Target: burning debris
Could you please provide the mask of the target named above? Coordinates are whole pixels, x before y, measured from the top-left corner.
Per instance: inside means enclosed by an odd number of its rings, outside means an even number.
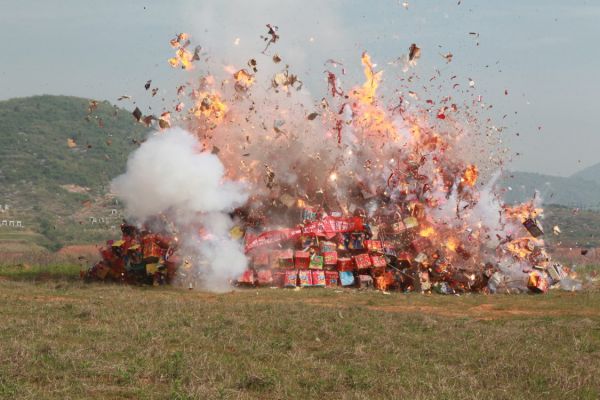
[[[315,105],[309,101],[298,77],[286,68],[273,76],[260,76],[255,58],[248,63],[251,71],[241,68],[226,68],[226,76],[203,75],[186,95],[181,85],[175,109],[182,117],[172,121],[174,113],[164,112],[158,122],[163,131],[155,134],[131,156],[126,173],[113,182],[113,190],[124,202],[128,216],[141,228],[102,250],[103,259],[87,276],[139,282],[171,282],[213,289],[231,284],[288,287],[336,286],[453,294],[469,292],[500,292],[529,291],[542,293],[568,278],[568,269],[551,261],[543,245],[542,211],[532,203],[514,206],[503,205],[493,187],[500,173],[488,166],[474,163],[467,150],[471,138],[450,96],[436,108],[429,99],[424,111],[400,95],[401,108],[387,105],[378,91],[384,77],[366,52],[362,56],[365,83],[345,89],[328,70],[328,95]],[[179,55],[169,63],[184,66],[194,58],[186,49],[191,39],[182,33],[170,42]],[[267,48],[279,39],[276,27],[268,25]],[[413,64],[420,56],[420,47],[412,44],[407,59]],[[182,123],[192,134],[168,127]],[[184,113],[182,96],[193,105]],[[142,112],[136,108],[134,118],[144,120]],[[418,100],[417,94],[409,90],[410,100]],[[271,62],[278,64],[282,58],[273,55]],[[152,260],[143,254],[155,252]]]

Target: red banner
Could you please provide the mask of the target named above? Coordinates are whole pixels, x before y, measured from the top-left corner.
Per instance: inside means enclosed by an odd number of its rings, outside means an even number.
[[[326,216],[322,220],[313,222],[308,224],[303,227],[290,228],[265,232],[262,233],[257,236],[246,236],[245,252],[246,253],[258,247],[278,243],[286,240],[298,238],[302,235],[310,235],[331,237],[338,233],[356,232],[364,230],[363,221],[361,217],[353,217],[347,218]]]

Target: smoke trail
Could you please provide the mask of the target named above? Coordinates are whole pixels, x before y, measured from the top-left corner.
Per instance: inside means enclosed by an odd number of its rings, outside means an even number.
[[[127,172],[111,181],[111,190],[124,202],[126,215],[141,225],[160,215],[166,215],[181,235],[181,248],[185,256],[194,260],[195,275],[202,279],[201,285],[212,290],[217,290],[227,287],[228,281],[237,277],[245,270],[247,263],[241,244],[229,237],[229,231],[233,223],[227,213],[246,202],[248,197],[245,184],[224,179],[225,168],[216,155],[200,151],[201,146],[195,136],[180,128],[174,128],[150,137],[139,149],[132,153],[127,163]],[[201,229],[204,237],[199,239]]]

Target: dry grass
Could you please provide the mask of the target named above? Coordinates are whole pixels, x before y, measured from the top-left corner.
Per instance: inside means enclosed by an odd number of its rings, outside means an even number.
[[[553,293],[547,296],[426,296],[322,289],[297,291],[262,289],[219,294],[193,292],[169,288],[128,287],[55,280],[38,283],[0,279],[0,397],[31,399],[57,398],[214,399],[248,399],[331,398],[354,399],[379,398],[437,398],[460,399],[483,398],[596,398],[600,397],[600,292],[594,291],[579,293]]]

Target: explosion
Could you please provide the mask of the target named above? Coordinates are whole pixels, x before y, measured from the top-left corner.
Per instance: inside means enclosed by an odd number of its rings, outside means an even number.
[[[163,266],[169,280],[192,287],[200,283],[213,290],[231,282],[288,286],[356,285],[410,291],[452,293],[525,289],[543,292],[564,274],[562,267],[551,263],[540,237],[544,234],[538,219],[543,213],[532,203],[516,206],[505,206],[493,189],[498,175],[487,165],[485,175],[464,150],[473,137],[458,115],[456,104],[425,110],[412,105],[401,95],[399,105],[387,105],[378,91],[385,81],[366,51],[361,56],[365,82],[346,90],[334,72],[327,71],[328,95],[315,105],[288,66],[270,76],[262,76],[256,59],[248,61],[253,73],[239,66],[225,66],[223,76],[208,73],[199,77],[198,85],[179,86],[177,94],[179,98],[168,122],[186,128],[158,131],[131,156],[126,173],[113,181],[113,191],[125,202],[127,214],[138,227],[124,226],[124,239],[116,247],[127,264],[127,257],[138,261],[146,259],[144,240],[160,247],[148,260]],[[199,46],[192,56],[189,36],[182,33],[170,42],[177,54],[169,63],[189,71],[199,59]],[[133,275],[124,267],[112,274],[120,280]],[[151,236],[178,237],[177,243]],[[271,61],[278,65],[282,58],[275,55]],[[102,268],[113,272],[107,260]],[[184,103],[194,104],[184,113]]]

